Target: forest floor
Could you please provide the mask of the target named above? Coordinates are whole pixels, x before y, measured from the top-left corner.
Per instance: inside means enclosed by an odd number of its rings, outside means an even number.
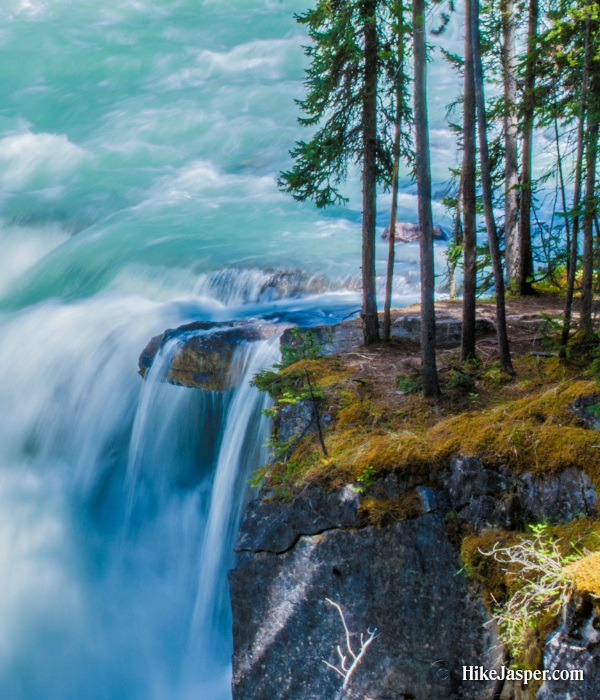
[[[495,332],[477,340],[477,360],[461,364],[459,348],[437,350],[438,366],[442,395],[435,403],[423,398],[420,391],[420,350],[417,343],[401,340],[293,364],[280,372],[279,394],[274,390],[275,412],[306,395],[305,376],[309,376],[320,393],[321,412],[329,419],[323,435],[327,451],[325,456],[315,433],[310,432],[287,445],[276,445],[279,456],[269,470],[268,481],[283,494],[296,492],[308,483],[317,482],[333,487],[376,477],[389,471],[406,470],[423,474],[444,467],[453,456],[467,454],[523,471],[555,471],[580,464],[600,486],[600,444],[596,431],[588,431],[571,409],[574,400],[581,396],[600,396],[600,386],[591,372],[591,359],[573,356],[564,361],[557,354],[563,300],[556,295],[540,295],[530,298],[512,299],[507,302],[508,329],[516,377],[501,372]],[[437,302],[436,313],[442,317],[461,317],[460,301]],[[479,302],[476,316],[495,320],[494,302]],[[393,319],[419,314],[418,305],[393,311]],[[283,389],[288,392],[282,404],[278,403]]]

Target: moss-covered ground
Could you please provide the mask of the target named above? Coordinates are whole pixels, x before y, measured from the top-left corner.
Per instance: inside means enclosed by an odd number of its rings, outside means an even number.
[[[419,393],[419,349],[404,343],[358,349],[353,353],[298,362],[269,377],[275,399],[285,402],[295,393],[306,398],[306,376],[310,377],[319,396],[319,411],[331,418],[323,434],[329,455],[325,456],[315,433],[297,442],[271,469],[268,477],[274,485],[293,493],[312,481],[330,487],[356,482],[367,473],[375,477],[391,471],[418,473],[425,479],[459,453],[479,457],[488,465],[503,464],[518,471],[555,472],[573,465],[583,469],[600,486],[600,434],[587,429],[569,408],[578,396],[595,395],[600,403],[600,385],[586,373],[587,367],[574,360],[559,361],[551,349],[558,330],[550,312],[558,310],[552,297],[545,304],[546,311],[535,314],[511,314],[510,330],[516,375],[513,379],[499,371],[494,335],[478,341],[478,360],[461,366],[458,349],[438,352],[442,397],[438,403],[429,403]],[[445,302],[445,314],[451,309],[451,302]]]

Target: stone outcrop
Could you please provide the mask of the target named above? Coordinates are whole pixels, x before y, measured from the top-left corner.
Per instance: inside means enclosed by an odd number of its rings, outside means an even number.
[[[310,329],[316,344],[320,346],[321,353],[325,355],[340,354],[352,352],[362,345],[363,341],[362,328],[359,321],[348,321],[341,324],[317,326]],[[446,349],[461,346],[462,320],[451,316],[441,316],[436,319],[436,344],[438,348]],[[420,316],[416,315],[402,316],[396,319],[391,325],[391,338],[411,343],[416,345],[420,344],[421,324]],[[476,334],[478,338],[495,333],[495,326],[491,321],[485,318],[477,318],[476,323]],[[288,329],[282,335],[280,343],[294,347],[299,342],[294,336],[292,331]]]
[[[420,235],[420,228],[418,224],[406,222],[397,222],[395,226],[394,239],[396,242],[411,243],[418,242]],[[445,241],[449,238],[440,226],[433,226],[433,236],[435,241]],[[383,240],[389,240],[390,232],[389,226],[384,229],[382,236]]]
[[[452,317],[436,317],[436,346],[443,349],[461,346],[462,320]],[[421,323],[420,316],[401,316],[392,324],[391,333],[394,338],[420,343]],[[475,324],[475,331],[478,338],[495,332],[495,325],[486,318],[477,318]]]
[[[576,595],[569,604],[565,619],[559,628],[546,642],[544,649],[544,669],[553,672],[583,672],[583,681],[557,678],[543,683],[536,696],[537,700],[564,700],[569,697],[578,700],[597,700],[600,694],[600,618],[592,599],[587,595]]]
[[[595,395],[591,395],[578,397],[571,407],[571,411],[582,420],[587,429],[600,430],[600,403]]]
[[[360,322],[354,321],[339,323],[341,324],[315,326],[310,329],[315,344],[319,346],[321,355],[343,354],[355,350],[363,344],[363,334]],[[300,341],[294,335],[292,329],[286,329],[281,336],[281,344],[292,347],[296,347]]]
[[[360,634],[377,627],[377,636],[354,675],[344,698],[370,698],[374,700],[420,698],[435,700],[492,697],[494,683],[463,683],[461,666],[483,664],[495,669],[501,663],[493,630],[485,626],[490,617],[462,572],[459,558],[445,533],[443,513],[434,512],[381,529],[353,525],[354,518],[339,517],[341,528],[317,512],[313,522],[303,505],[303,517],[290,519],[285,537],[264,536],[261,530],[266,520],[257,516],[258,504],[244,523],[239,542],[238,566],[229,574],[234,617],[233,693],[235,700],[320,699],[340,697],[341,678],[323,662],[340,665],[336,647],[345,648],[344,628],[339,613],[326,599],[339,604],[343,609],[355,653],[360,645]],[[274,551],[245,549],[252,540],[260,542],[260,548],[274,544]],[[318,534],[307,534],[319,527],[324,530]]]
[[[273,299],[279,299],[285,297],[299,296],[303,294],[315,294],[324,292],[327,288],[327,283],[325,279],[317,276],[310,276],[305,271],[299,270],[280,270],[272,273],[266,281],[261,285],[260,292],[260,296],[262,300]]]
[[[568,469],[554,475],[546,475],[542,478],[527,472],[518,476],[505,469],[494,470],[487,468],[476,458],[452,459],[447,485],[451,506],[459,518],[468,522],[478,531],[487,527],[499,527],[505,529],[522,529],[528,523],[545,521],[551,524],[567,523],[577,517],[597,515],[597,497],[595,488],[589,476],[580,470]]]
[[[301,498],[296,500],[292,509],[287,502],[275,499],[251,501],[245,515],[244,528],[240,531],[236,545],[236,551],[257,553],[266,552],[278,554],[288,551],[295,545],[301,536],[320,534],[329,530],[347,528],[355,528],[360,525],[359,506],[359,494],[348,486],[329,493],[317,487],[306,489]]]
[[[139,372],[143,378],[152,365],[157,355],[171,341],[175,342],[164,380],[177,385],[208,390],[220,391],[228,389],[235,385],[239,378],[232,363],[236,349],[244,342],[253,342],[271,337],[280,331],[277,327],[260,321],[241,321],[222,323],[197,322],[170,329],[152,338],[139,356]]]

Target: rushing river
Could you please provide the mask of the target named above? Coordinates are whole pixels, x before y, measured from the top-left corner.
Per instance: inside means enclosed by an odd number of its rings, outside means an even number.
[[[239,347],[236,362],[244,378],[236,389],[215,394],[172,386],[160,381],[174,346],[168,343],[143,382],[137,374],[137,356],[153,334],[193,320],[224,320],[266,315],[285,322],[335,321],[359,306],[360,201],[356,179],[350,181],[351,206],[324,212],[294,202],[276,189],[277,172],[289,165],[288,151],[300,134],[293,99],[302,95],[303,41],[291,15],[307,6],[296,0],[2,0],[0,11],[0,487],[0,699],[9,700],[219,700],[229,697],[230,620],[226,574],[250,471],[262,463],[268,426],[260,411],[265,400],[248,382],[256,371],[277,359],[277,340]],[[401,250],[395,286],[397,304],[413,300],[418,291],[416,245]],[[452,144],[441,123],[433,129],[434,159],[438,181],[454,158]],[[441,71],[432,100],[438,115],[454,95],[454,79]],[[415,219],[414,187],[406,180],[401,192],[401,218]],[[293,271],[286,289],[272,282],[275,270]]]

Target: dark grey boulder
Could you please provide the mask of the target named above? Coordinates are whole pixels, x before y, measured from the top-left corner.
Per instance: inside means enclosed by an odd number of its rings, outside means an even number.
[[[494,526],[512,529],[522,524],[523,517],[520,499],[515,493],[516,480],[509,473],[488,469],[478,459],[470,457],[462,457],[451,460],[450,473],[446,482],[451,506],[457,513],[459,518],[468,522],[477,530]]]
[[[551,672],[565,672],[579,671],[583,673],[583,681],[557,679],[543,683],[536,695],[536,700],[564,700],[569,697],[575,700],[597,700],[600,695],[600,620],[590,597],[586,595],[577,595],[570,602],[563,622],[559,628],[546,642],[543,653],[544,669]]]
[[[462,457],[451,461],[449,475],[444,479],[449,495],[451,507],[457,512],[459,518],[468,521],[478,530],[494,526],[510,529],[522,529],[527,523],[545,521],[556,524],[568,522],[579,516],[595,516],[597,512],[597,494],[591,479],[583,471],[571,468],[557,474],[536,475],[527,473],[517,476],[505,469],[496,470],[485,467],[477,458]]]
[[[594,395],[580,396],[574,401],[571,407],[571,411],[580,418],[588,429],[600,430],[600,400]]]
[[[461,342],[462,326],[462,321],[453,317],[436,318],[436,344],[438,348],[450,348],[459,346]],[[416,343],[420,343],[421,325],[421,316],[401,316],[393,322],[391,330],[392,337],[399,339]],[[482,337],[495,332],[495,326],[491,321],[485,318],[477,318],[476,323],[476,337]]]
[[[570,468],[556,475],[546,475],[538,476],[527,473],[520,478],[518,488],[524,511],[529,522],[535,522],[546,521],[550,523],[559,523],[568,522],[578,517],[585,516],[595,516],[597,512],[597,496],[595,488],[589,476],[578,469]]]
[[[302,329],[302,333],[310,332],[314,341],[315,345],[319,346],[319,352],[323,355],[331,355],[351,352],[359,347],[363,344],[363,332],[360,323],[355,321],[348,321],[348,322],[332,325],[326,325],[316,326],[309,329]],[[282,334],[280,342],[282,346],[297,347],[302,343],[294,334],[293,329],[286,329]]]
[[[420,228],[417,223],[401,222],[397,222],[395,226],[394,235],[395,242],[411,243],[418,242],[420,237]],[[449,239],[447,235],[440,226],[433,226],[433,236],[435,241],[445,241]],[[384,229],[382,236],[383,240],[389,240],[390,232],[389,226]]]

